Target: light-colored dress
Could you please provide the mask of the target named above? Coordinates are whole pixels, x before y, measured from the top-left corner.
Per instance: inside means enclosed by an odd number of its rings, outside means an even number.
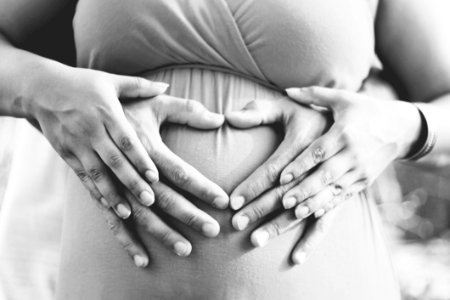
[[[374,51],[374,18],[376,2],[353,0],[334,1],[328,0],[198,0],[194,1],[172,0],[157,1],[79,0],[74,21],[78,65],[120,74],[138,75],[170,84],[169,94],[198,100],[211,110],[221,113],[241,108],[250,100],[263,98],[276,100],[285,87],[315,85],[358,90],[377,61]],[[372,200],[363,195],[344,204],[340,216],[322,244],[304,265],[296,268],[289,263],[289,256],[301,233],[298,228],[270,242],[265,248],[252,248],[248,240],[253,227],[238,233],[230,225],[231,211],[217,211],[189,197],[221,223],[221,234],[216,239],[207,239],[167,217],[169,222],[193,242],[193,254],[187,258],[177,257],[150,236],[139,232],[151,256],[150,266],[144,270],[137,269],[109,231],[101,215],[76,177],[64,166],[53,166],[57,156],[47,149],[40,157],[49,156],[35,172],[48,175],[56,184],[52,190],[66,202],[63,230],[58,292],[58,299],[398,299],[399,295],[380,229],[380,221]],[[240,130],[227,126],[215,131],[200,131],[181,126],[169,125],[162,130],[163,139],[173,151],[229,192],[272,153],[283,137],[273,127],[263,126],[248,130]],[[29,179],[33,184],[40,183],[34,177]],[[47,192],[35,193],[37,198]]]

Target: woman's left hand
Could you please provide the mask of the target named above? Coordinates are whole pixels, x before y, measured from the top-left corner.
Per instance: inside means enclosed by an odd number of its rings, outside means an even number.
[[[282,202],[286,210],[295,207],[296,218],[303,219],[314,213],[316,217],[320,217],[335,206],[337,199],[347,198],[369,186],[389,164],[398,158],[405,157],[420,134],[421,120],[419,112],[415,106],[403,101],[385,101],[362,94],[341,90],[319,87],[287,89],[287,93],[292,99],[301,104],[325,108],[331,110],[335,122],[328,132],[314,142],[283,170],[280,177],[280,183],[284,185],[307,174],[305,178],[284,194]],[[342,193],[345,197],[336,197]]]
[[[288,95],[295,101],[302,104],[320,106],[332,111],[335,123],[328,132],[312,143],[291,162],[282,172],[280,186],[270,189],[240,210],[233,218],[233,225],[237,230],[242,230],[278,209],[283,205],[292,208],[306,199],[301,190],[311,191],[311,197],[295,210],[288,209],[254,231],[251,236],[251,242],[257,247],[263,246],[271,239],[299,225],[304,226],[304,218],[315,212],[317,217],[328,212],[326,215],[314,221],[313,225],[306,231],[292,253],[292,261],[300,265],[319,243],[325,235],[337,212],[330,209],[366,187],[394,159],[405,155],[409,150],[410,146],[417,137],[419,129],[419,115],[416,108],[410,104],[399,101],[385,101],[362,94],[316,87],[303,89],[288,89]],[[335,178],[324,176],[322,172],[324,166],[328,166]],[[292,194],[295,199],[294,205],[285,202]],[[308,207],[308,213],[301,215],[303,207]],[[347,158],[339,164],[340,158],[344,153]],[[347,184],[342,181],[342,177],[347,178]],[[335,166],[333,160],[338,159]],[[347,166],[342,162],[347,161]],[[319,147],[320,151],[315,151]]]

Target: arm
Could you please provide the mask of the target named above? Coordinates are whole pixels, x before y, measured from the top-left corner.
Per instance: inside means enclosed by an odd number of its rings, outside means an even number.
[[[449,35],[450,21],[448,14],[450,10],[450,4],[444,0],[434,0],[430,1],[418,0],[407,1],[403,0],[381,0],[379,4],[376,26],[377,49],[380,57],[385,65],[389,67],[399,79],[405,90],[410,102],[429,102],[428,118],[433,122],[437,137],[437,142],[433,151],[427,156],[417,161],[417,164],[443,167],[450,164],[450,124],[448,120],[450,109],[450,39]]]
[[[264,241],[284,232],[303,219],[314,213],[318,219],[340,202],[349,198],[355,193],[367,187],[380,173],[388,165],[394,160],[405,156],[419,136],[421,124],[420,115],[413,105],[403,101],[384,101],[376,96],[365,93],[358,94],[350,92],[316,87],[303,89],[289,89],[288,95],[300,104],[307,105],[313,104],[326,107],[332,112],[335,122],[328,132],[309,145],[292,163],[283,165],[275,164],[270,169],[277,172],[269,178],[280,178],[281,186],[275,190],[268,191],[237,213],[233,220],[236,228],[240,229],[249,222],[254,222],[262,216],[280,207],[281,200],[288,211],[253,233],[255,245],[264,245],[259,240]],[[419,164],[431,162],[438,167],[450,158],[450,128],[448,124],[450,80],[450,41],[445,30],[450,27],[450,22],[444,12],[449,12],[443,6],[445,1],[433,1],[432,5],[428,2],[419,0],[409,1],[396,0],[381,1],[376,25],[378,50],[382,59],[400,78],[413,101],[429,102],[430,111],[427,116],[435,125],[438,137],[438,142],[433,152],[427,157],[420,160]],[[327,214],[300,242],[293,253],[293,260],[301,264],[325,234],[333,216]],[[266,184],[265,176],[251,179],[247,185],[258,186],[260,193],[273,185]],[[295,208],[295,213],[298,220],[294,222],[291,208]],[[255,234],[265,229],[269,234]],[[242,215],[248,215],[244,222],[240,219]],[[334,182],[340,189],[332,188]]]
[[[136,223],[180,255],[188,255],[191,247],[188,241],[162,221],[147,207],[156,202],[168,214],[209,237],[216,236],[219,231],[218,223],[179,194],[160,182],[155,164],[161,169],[166,178],[182,189],[219,208],[226,208],[229,198],[222,189],[172,153],[161,141],[158,128],[165,121],[180,123],[203,129],[219,128],[223,122],[223,116],[211,113],[197,102],[162,95],[168,84],[152,82],[142,78],[116,75],[98,71],[71,67],[17,48],[13,44],[21,44],[33,30],[60,11],[69,1],[54,0],[16,1],[0,0],[0,115],[26,118],[36,123],[55,150],[74,171],[105,213],[107,221],[117,238],[140,266],[144,266],[148,260],[145,253],[117,216],[125,219],[132,215]],[[152,115],[154,120],[140,137],[145,138],[146,148],[136,132],[139,122],[132,122],[145,108],[146,118]],[[123,98],[137,98],[144,108],[132,109],[133,105],[127,105],[127,116],[119,100]],[[179,241],[184,247],[176,247]]]

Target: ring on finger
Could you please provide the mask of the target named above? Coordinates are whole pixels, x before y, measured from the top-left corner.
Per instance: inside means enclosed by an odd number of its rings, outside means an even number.
[[[333,184],[332,187],[332,193],[334,197],[337,197],[341,195],[343,191],[343,189],[341,185],[337,184]]]

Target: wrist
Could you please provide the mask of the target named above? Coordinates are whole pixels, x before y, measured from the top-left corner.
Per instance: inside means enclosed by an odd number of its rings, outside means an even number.
[[[30,67],[27,75],[21,90],[20,99],[21,99],[20,106],[23,117],[30,119],[36,119],[37,113],[42,105],[46,106],[41,102],[43,101],[51,99],[58,95],[58,88],[61,84],[62,80],[67,77],[67,72],[73,68],[54,61],[46,60],[44,62],[38,63]]]
[[[408,154],[403,159],[415,161],[425,156],[432,151],[436,143],[437,137],[432,118],[430,118],[429,113],[429,104],[423,103],[414,103],[415,106],[420,115],[421,121],[421,132],[419,138],[413,146]]]
[[[411,154],[416,152],[418,148],[420,148],[426,138],[426,133],[422,116],[418,108],[414,104],[406,102],[401,101],[403,107],[399,110],[399,114],[403,115],[404,117],[399,119],[399,125],[404,124],[405,128],[403,131],[405,133],[401,142],[401,147],[399,153],[398,158],[403,159],[410,156]]]

